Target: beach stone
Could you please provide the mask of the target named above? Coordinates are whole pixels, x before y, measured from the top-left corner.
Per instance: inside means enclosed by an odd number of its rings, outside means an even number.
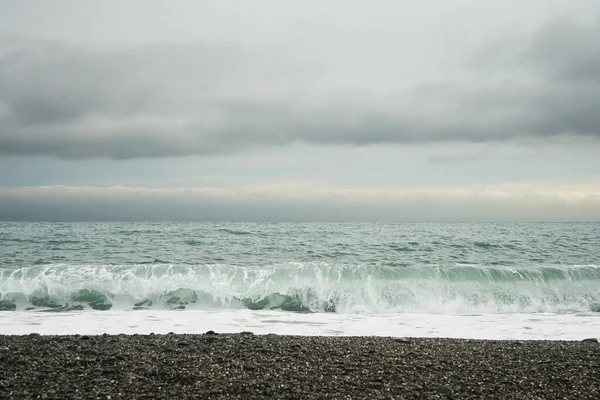
[[[587,339],[583,339],[582,342],[587,343],[598,343],[598,339],[596,338],[585,338]]]
[[[204,334],[207,335],[217,335],[217,333],[215,331],[211,330],[208,331]]]
[[[446,397],[451,399],[454,397],[454,393],[453,389],[447,386],[439,386],[434,390],[438,393]]]
[[[217,335],[131,335],[111,336],[109,341],[93,334],[86,340],[78,340],[71,336],[45,336],[41,337],[0,335],[0,398],[40,398],[44,392],[51,398],[122,398],[191,399],[195,398],[236,399],[372,399],[494,399],[498,400],[557,399],[600,400],[600,367],[600,354],[595,345],[581,342],[528,341],[521,347],[514,346],[514,341],[497,341],[411,338],[409,343],[398,344],[391,338],[357,337],[308,337],[225,334]],[[188,343],[180,348],[177,343]]]

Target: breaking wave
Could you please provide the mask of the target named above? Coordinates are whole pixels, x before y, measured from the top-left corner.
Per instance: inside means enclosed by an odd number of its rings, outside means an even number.
[[[318,263],[288,263],[266,266],[246,267],[220,264],[206,265],[171,264],[155,260],[151,263],[132,265],[40,265],[14,270],[0,270],[0,310],[20,310],[57,311],[162,308],[182,310],[192,308],[225,308],[272,309],[297,312],[382,313],[420,312],[428,313],[588,312],[600,310],[600,266],[551,266],[535,268],[515,268],[461,264],[440,267],[376,266]]]

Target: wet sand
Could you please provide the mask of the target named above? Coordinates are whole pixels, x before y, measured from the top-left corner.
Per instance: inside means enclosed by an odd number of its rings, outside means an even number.
[[[256,399],[263,398],[286,399],[534,399],[600,399],[600,344],[594,341],[501,341],[364,337],[309,337],[247,334],[72,336],[0,336],[0,399],[65,399],[172,399],[199,398]]]

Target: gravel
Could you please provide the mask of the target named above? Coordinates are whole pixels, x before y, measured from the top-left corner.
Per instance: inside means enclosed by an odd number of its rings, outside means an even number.
[[[227,398],[232,399],[448,399],[600,399],[600,343],[593,341],[504,341],[363,337],[311,337],[240,334],[219,334],[212,332],[202,335],[162,335],[42,336],[33,334],[25,336],[0,336],[0,399],[143,399]]]

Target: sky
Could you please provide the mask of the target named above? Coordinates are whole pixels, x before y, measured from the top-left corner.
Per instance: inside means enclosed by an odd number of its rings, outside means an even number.
[[[284,2],[275,0],[179,1],[0,0],[0,220],[422,221],[600,221],[600,3],[596,0],[375,0],[371,1],[331,0]]]

